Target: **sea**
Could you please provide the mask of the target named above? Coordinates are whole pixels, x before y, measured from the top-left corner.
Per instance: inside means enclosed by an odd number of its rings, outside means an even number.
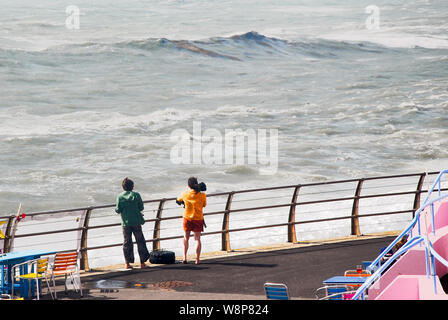
[[[176,196],[186,188],[188,177],[193,176],[206,183],[209,193],[366,177],[442,170],[448,167],[448,2],[444,0],[368,0],[244,0],[193,0],[63,1],[1,0],[0,8],[0,216],[15,213],[19,204],[28,212],[74,208],[115,203],[124,177],[129,177],[145,200]]]

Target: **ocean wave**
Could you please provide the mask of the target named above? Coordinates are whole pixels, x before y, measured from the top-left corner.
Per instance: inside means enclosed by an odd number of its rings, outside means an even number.
[[[10,144],[38,144],[58,143],[60,138],[67,135],[74,136],[109,135],[114,136],[118,131],[121,135],[144,136],[156,137],[160,135],[171,135],[175,129],[182,128],[191,133],[193,129],[192,126],[194,121],[201,121],[203,130],[210,128],[211,124],[215,123],[215,129],[224,126],[229,129],[234,127],[234,123],[226,122],[214,123],[214,119],[223,118],[230,114],[236,115],[241,118],[254,118],[258,119],[265,118],[283,117],[288,118],[300,111],[300,108],[292,108],[278,109],[254,107],[249,105],[224,105],[219,107],[207,110],[199,108],[191,108],[187,114],[180,109],[172,108],[164,108],[136,115],[112,111],[106,113],[99,111],[77,111],[65,113],[48,115],[37,115],[23,111],[14,112],[1,116],[0,120],[3,124],[0,128],[0,141]]]
[[[213,37],[201,40],[175,40],[164,38],[151,38],[144,40],[135,40],[113,44],[111,46],[119,47],[123,49],[129,48],[135,50],[141,50],[154,52],[161,49],[173,51],[183,51],[213,58],[219,58],[237,61],[241,61],[248,57],[254,56],[257,52],[263,53],[267,50],[271,53],[285,54],[285,46],[294,47],[288,41],[280,39],[268,37],[253,31],[242,34],[234,35],[227,37]]]
[[[256,175],[258,174],[258,170],[250,166],[246,165],[235,165],[225,170],[225,174],[232,175],[236,175],[241,176],[241,175],[245,176],[252,175]]]
[[[310,38],[292,41],[264,35],[254,31],[241,34],[232,35],[225,37],[212,37],[200,40],[157,38],[152,38],[114,42],[87,41],[83,43],[62,44],[47,48],[43,52],[79,55],[117,52],[118,55],[124,53],[137,55],[142,53],[159,54],[160,50],[164,51],[159,55],[164,55],[167,51],[173,53],[180,51],[207,57],[236,61],[240,61],[260,55],[264,57],[268,55],[273,56],[298,56],[324,59],[328,58],[333,59],[345,53],[371,52],[379,53],[389,49],[369,42],[357,41],[350,42],[339,40],[332,40],[317,38]],[[16,51],[18,50],[1,49],[0,54],[4,51]]]
[[[439,35],[431,34],[427,32],[423,34],[415,33],[417,32],[408,26],[404,30],[400,28],[384,28],[379,32],[372,32],[369,30],[361,30],[349,31],[327,35],[324,37],[330,41],[354,43],[369,43],[379,48],[398,49],[448,49],[448,40],[443,32]],[[435,27],[430,27],[433,33]]]
[[[232,35],[227,37],[213,37],[203,40],[170,40],[165,38],[159,39],[150,39],[143,41],[130,41],[125,44],[136,48],[145,49],[154,49],[154,45],[150,45],[156,43],[161,47],[185,50],[195,53],[212,57],[225,58],[233,60],[241,60],[240,56],[244,57],[248,49],[260,50],[264,53],[287,55],[297,54],[323,58],[334,58],[341,52],[347,51],[382,52],[387,48],[366,42],[351,42],[320,39],[305,39],[301,41],[293,41],[266,36],[255,31],[251,31],[243,34]],[[227,51],[234,52],[237,56],[225,53]]]
[[[21,21],[15,25],[17,26],[17,27],[26,29],[31,28],[45,28],[49,29],[56,28],[65,28],[65,24],[63,23],[58,23],[60,24],[55,23],[39,21]]]

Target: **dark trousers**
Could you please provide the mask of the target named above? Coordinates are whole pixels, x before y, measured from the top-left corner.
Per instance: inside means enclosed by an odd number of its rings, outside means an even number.
[[[137,225],[135,226],[131,226],[123,227],[123,235],[124,239],[123,246],[123,252],[126,263],[134,263],[134,251],[132,237],[133,233],[137,244],[138,253],[140,258],[140,262],[143,263],[148,260],[150,255],[146,245],[145,239],[143,234],[141,225]]]

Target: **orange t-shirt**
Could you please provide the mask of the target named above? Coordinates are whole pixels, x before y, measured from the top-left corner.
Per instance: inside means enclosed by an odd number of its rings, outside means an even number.
[[[197,192],[193,190],[189,190],[182,193],[177,199],[179,201],[184,201],[185,209],[183,217],[190,220],[203,220],[203,209],[206,205],[206,194],[201,192],[195,193]]]

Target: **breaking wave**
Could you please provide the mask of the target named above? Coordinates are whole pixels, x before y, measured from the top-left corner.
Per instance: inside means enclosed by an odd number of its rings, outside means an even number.
[[[104,52],[125,52],[131,54],[138,54],[144,52],[151,54],[164,54],[168,51],[174,53],[179,51],[212,58],[240,61],[258,56],[263,56],[267,55],[292,56],[296,55],[306,57],[321,59],[329,59],[338,58],[339,55],[348,53],[371,52],[379,53],[392,49],[367,42],[351,42],[335,40],[315,39],[305,39],[297,41],[293,41],[266,36],[255,31],[251,31],[246,33],[234,35],[227,37],[213,37],[201,40],[179,40],[163,38],[151,38],[139,40],[132,40],[113,43],[91,42],[59,45],[47,48],[44,52],[69,54],[67,55],[98,54]]]

